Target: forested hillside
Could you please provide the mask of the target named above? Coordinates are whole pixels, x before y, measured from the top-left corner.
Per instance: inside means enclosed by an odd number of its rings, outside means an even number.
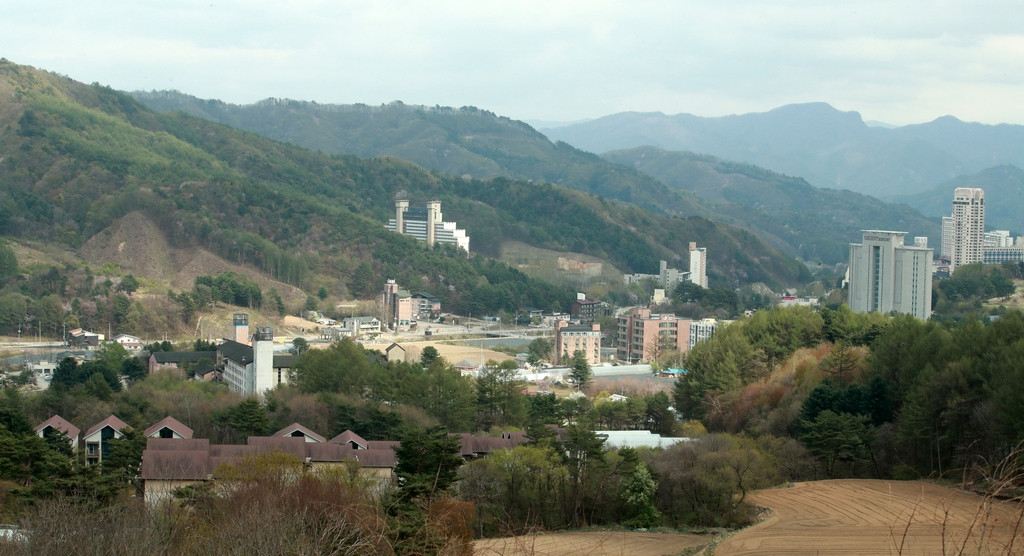
[[[720,209],[786,242],[786,252],[798,253],[804,260],[817,260],[830,264],[847,261],[850,242],[860,241],[862,229],[886,229],[908,231],[910,237],[927,236],[930,245],[937,248],[941,239],[938,219],[927,219],[915,210],[902,204],[887,203],[872,197],[846,190],[814,188],[802,178],[780,174],[751,165],[726,161],[709,155],[664,150],[649,146],[604,153],[601,157],[618,164],[633,167],[672,187],[692,192],[717,205],[731,204]]]
[[[380,106],[354,105],[328,105],[284,99],[268,99],[252,105],[238,106],[215,100],[204,100],[174,91],[130,93],[137,99],[159,112],[180,110],[195,116],[282,141],[332,154],[353,154],[363,157],[389,155],[411,161],[426,169],[466,177],[484,179],[499,177],[547,182],[631,203],[656,212],[683,216],[712,214],[696,197],[674,191],[633,169],[623,168],[563,143],[553,143],[527,124],[472,107],[455,108],[408,105],[398,102]]]
[[[139,212],[152,221],[175,248],[202,248],[233,262],[253,266],[280,281],[311,291],[329,279],[337,296],[369,296],[378,291],[384,278],[394,278],[410,289],[434,291],[454,310],[479,312],[517,309],[521,306],[567,306],[571,292],[533,280],[514,269],[481,257],[466,258],[446,249],[432,249],[383,229],[397,191],[406,190],[415,204],[434,197],[444,201],[445,216],[467,227],[475,254],[496,255],[503,240],[514,239],[547,248],[596,254],[631,272],[654,272],[659,258],[674,259],[691,240],[710,247],[709,273],[718,281],[783,285],[807,279],[804,267],[745,231],[701,218],[668,217],[552,185],[507,180],[477,181],[429,171],[397,159],[330,155],[280,143],[180,113],[157,114],[125,94],[3,61],[0,75],[0,233],[75,248],[128,213]]]

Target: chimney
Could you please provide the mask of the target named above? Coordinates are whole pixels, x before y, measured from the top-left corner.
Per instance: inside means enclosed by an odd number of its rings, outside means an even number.
[[[435,200],[427,202],[427,242],[428,246],[433,246],[436,240],[435,237],[435,226],[441,219],[441,215],[440,208],[441,202]]]
[[[396,209],[396,231],[401,234],[405,234],[404,223],[404,214],[408,208],[409,204],[409,201],[405,199],[397,199],[395,203]]]
[[[249,338],[248,315],[244,313],[236,313],[233,315],[234,329],[234,341],[240,343],[245,344],[249,344]]]
[[[253,364],[255,379],[255,393],[260,395],[275,387],[273,367],[273,329],[269,327],[257,327],[256,332],[252,335],[253,347]]]

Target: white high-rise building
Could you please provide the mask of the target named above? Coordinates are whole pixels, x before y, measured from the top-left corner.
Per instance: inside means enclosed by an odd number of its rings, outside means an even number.
[[[426,207],[410,207],[404,196],[400,196],[395,202],[396,216],[384,226],[389,230],[412,236],[431,245],[438,243],[453,244],[469,253],[469,238],[464,229],[458,229],[456,223],[443,221],[440,201],[429,201]]]
[[[933,249],[903,245],[906,232],[864,230],[861,244],[850,244],[849,289],[849,305],[853,311],[861,313],[877,311],[883,313],[895,312],[910,314],[921,320],[927,320],[931,314]]]
[[[953,218],[950,216],[944,216],[942,219],[941,231],[942,235],[940,249],[940,259],[948,261],[951,260],[953,248]]]
[[[704,288],[708,287],[706,252],[706,248],[697,248],[695,242],[689,242],[689,248],[690,264],[689,281]]]
[[[954,193],[952,220],[953,224],[952,235],[952,247],[950,267],[951,274],[958,267],[969,264],[982,262],[985,220],[984,190],[977,188],[957,188]]]

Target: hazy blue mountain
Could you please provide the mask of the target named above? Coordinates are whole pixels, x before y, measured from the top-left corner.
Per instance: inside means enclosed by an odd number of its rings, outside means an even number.
[[[1012,165],[1003,165],[990,168],[969,176],[962,176],[923,192],[907,196],[893,197],[893,201],[907,204],[917,209],[927,216],[947,216],[951,214],[953,193],[957,187],[978,187],[985,190],[986,210],[986,227],[990,229],[1002,229],[1011,230],[1016,236],[1024,233],[1024,170]]]
[[[928,236],[930,245],[937,246],[940,239],[940,228],[938,219],[928,219],[916,210],[903,204],[888,203],[870,196],[849,191],[815,188],[801,178],[787,176],[751,165],[726,161],[708,155],[662,150],[652,146],[606,152],[602,157],[613,162],[633,167],[672,187],[690,191],[715,204],[730,203],[728,212],[752,226],[765,230],[786,242],[788,248],[799,253],[806,260],[820,260],[826,262],[844,261],[848,255],[850,242],[860,240],[860,230],[871,228],[895,229],[909,232],[910,236]],[[751,210],[737,210],[737,205]]]
[[[553,140],[562,140],[581,149],[600,152],[650,145],[669,150],[698,152],[756,165],[790,175],[802,176],[815,186],[846,189],[879,197],[920,192],[959,176],[973,173],[998,164],[1024,165],[1024,126],[966,123],[949,116],[927,123],[890,129],[866,125],[858,112],[842,112],[824,103],[786,105],[768,112],[708,118],[687,114],[667,115],[660,113],[619,113],[584,123],[542,131]]]

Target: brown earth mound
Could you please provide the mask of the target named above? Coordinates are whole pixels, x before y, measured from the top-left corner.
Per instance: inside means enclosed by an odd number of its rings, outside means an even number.
[[[567,532],[531,535],[509,538],[479,540],[474,542],[474,555],[479,556],[558,556],[585,555],[598,556],[613,555],[644,556],[663,556],[681,554],[685,549],[698,547],[708,543],[707,538],[697,536],[671,533],[619,532]]]
[[[762,554],[816,555],[932,555],[955,554],[1006,555],[1024,553],[1024,539],[1018,539],[1022,505],[1000,501],[988,507],[980,496],[928,483],[867,480],[835,480],[800,483],[791,488],[760,491],[750,496],[751,503],[770,508],[775,514],[763,523],[742,531],[729,538],[715,549],[715,556],[732,556]]]
[[[173,268],[173,259],[170,246],[162,232],[140,212],[132,212],[116,221],[110,226],[88,240],[80,249],[81,256],[91,264],[99,266],[108,263],[117,263],[124,272],[156,280],[166,280]]]

